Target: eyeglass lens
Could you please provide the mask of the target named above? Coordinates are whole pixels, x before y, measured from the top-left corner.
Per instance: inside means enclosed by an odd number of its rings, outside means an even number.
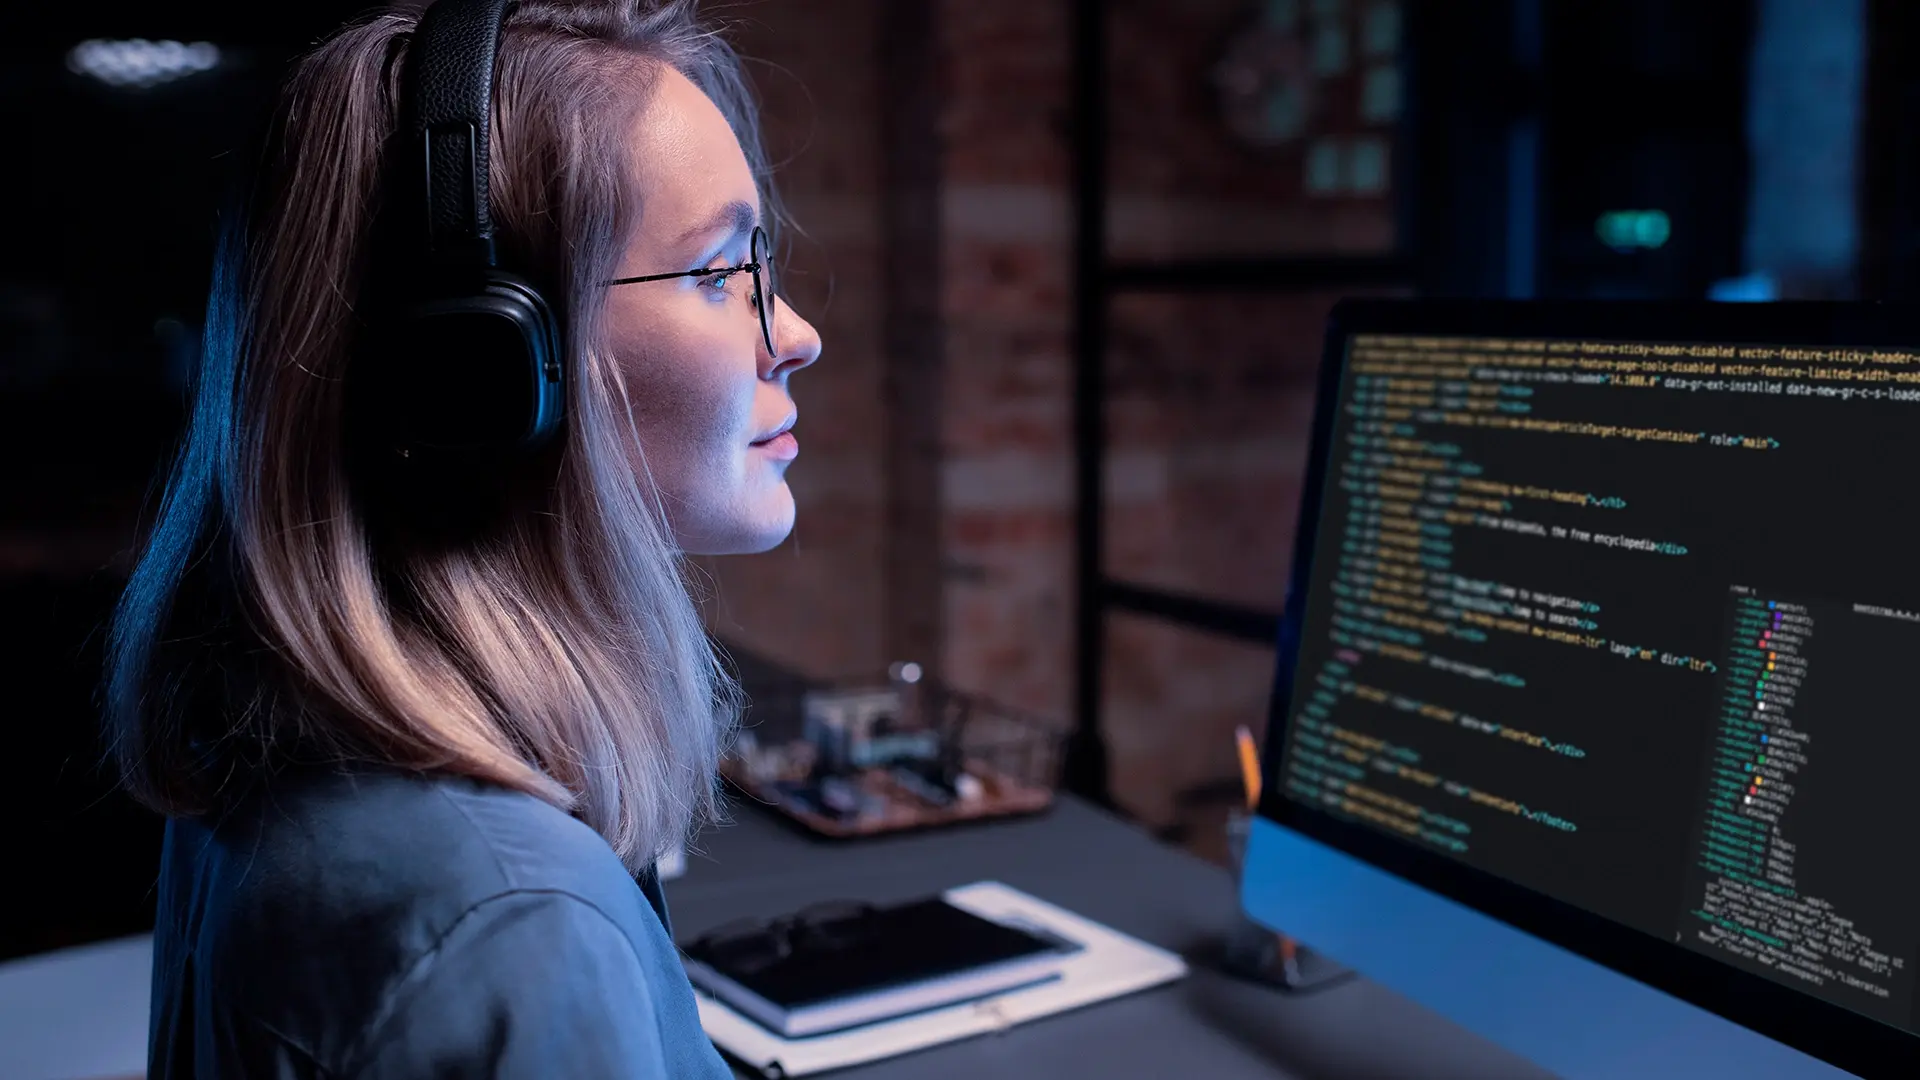
[[[754,273],[754,303],[763,331],[763,337],[770,355],[775,351],[771,336],[772,306],[775,294],[774,290],[772,256],[769,240],[763,228],[756,226],[751,236],[750,260],[758,267]]]

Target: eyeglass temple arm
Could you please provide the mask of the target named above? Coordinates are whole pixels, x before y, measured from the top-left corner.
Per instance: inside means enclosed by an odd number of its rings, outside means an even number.
[[[604,286],[633,283],[640,283],[686,277],[719,275],[717,274],[744,272],[757,273],[763,266],[757,262],[750,262],[739,266],[708,269],[700,269],[607,280],[601,283]]]

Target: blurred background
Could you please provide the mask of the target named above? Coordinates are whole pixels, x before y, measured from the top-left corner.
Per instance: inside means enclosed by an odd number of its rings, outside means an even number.
[[[771,555],[713,561],[712,629],[743,655],[810,681],[869,678],[899,660],[1068,729],[1068,788],[1218,860],[1225,809],[1239,799],[1233,728],[1264,726],[1275,624],[1289,564],[1325,310],[1340,295],[1909,300],[1920,285],[1920,89],[1911,6],[1891,0],[1435,0],[763,0],[710,6],[751,61],[785,197],[802,228],[783,291],[823,331],[824,360],[794,382],[807,450],[790,475],[802,512],[795,536]],[[115,794],[100,768],[95,703],[104,625],[152,507],[196,358],[221,181],[290,58],[368,4],[317,0],[136,4],[86,0],[46,6],[0,41],[0,97],[11,208],[0,275],[0,596],[0,676],[7,684],[0,835],[8,865],[0,959],[149,929],[160,823]]]

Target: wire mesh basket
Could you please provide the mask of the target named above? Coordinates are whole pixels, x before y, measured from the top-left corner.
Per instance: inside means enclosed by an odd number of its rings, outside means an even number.
[[[734,658],[749,702],[745,728],[721,772],[737,789],[819,835],[840,838],[878,835],[956,823],[1039,813],[1051,806],[1060,780],[1066,732],[1039,717],[948,686],[911,663],[893,664],[886,678],[851,684],[816,683],[736,653]]]

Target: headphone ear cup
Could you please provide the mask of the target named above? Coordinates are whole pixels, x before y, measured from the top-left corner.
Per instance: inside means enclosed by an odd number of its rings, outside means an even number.
[[[564,379],[553,315],[536,288],[506,274],[490,274],[483,286],[471,294],[425,300],[398,310],[373,366],[380,384],[370,418],[382,425],[393,449],[452,454],[522,454],[540,448],[560,430],[564,415]]]
[[[566,370],[560,322],[541,292],[530,284],[512,276],[495,272],[493,279],[494,287],[512,290],[525,305],[525,339],[529,344],[527,377],[531,388],[530,413],[522,448],[528,451],[538,450],[560,434],[566,417]]]
[[[390,178],[404,208],[385,219],[395,259],[381,259],[383,274],[399,278],[378,291],[397,305],[377,331],[364,381],[347,392],[365,418],[378,426],[362,446],[391,462],[394,452],[456,466],[506,464],[547,444],[563,426],[565,394],[559,330],[554,312],[532,283],[497,268],[489,190],[489,154],[495,60],[510,0],[436,0],[419,17],[402,74],[401,122],[393,145]]]

